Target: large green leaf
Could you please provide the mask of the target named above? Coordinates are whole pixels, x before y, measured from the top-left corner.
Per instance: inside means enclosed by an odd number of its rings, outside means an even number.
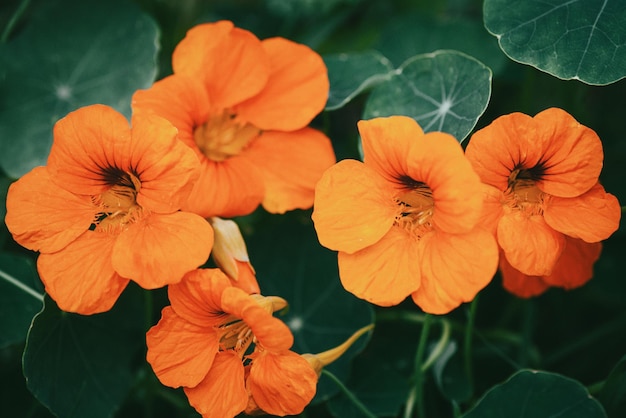
[[[607,415],[611,417],[626,416],[626,356],[623,356],[611,372],[604,385],[599,395],[599,399],[604,406],[607,412]]]
[[[141,359],[145,338],[143,331],[143,315],[140,294],[137,288],[130,286],[125,291],[112,310],[106,313],[89,316],[83,316],[60,311],[52,299],[46,296],[43,311],[35,317],[27,341],[23,359],[23,369],[29,389],[37,399],[59,417],[68,418],[110,418],[126,397],[133,382],[133,373],[138,365],[134,363]]]
[[[548,417],[571,418],[606,418],[606,414],[598,401],[591,397],[587,390],[578,382],[558,374],[538,371],[522,370],[515,374],[505,382],[490,389],[471,411],[464,415],[463,418],[497,418]]]
[[[256,271],[262,293],[266,295],[276,295],[288,300],[289,306],[287,313],[281,317],[292,330],[295,341],[293,350],[301,354],[308,353],[316,354],[335,347],[343,342],[359,329],[373,322],[373,310],[371,305],[353,296],[342,288],[338,275],[336,253],[321,247],[318,242],[310,220],[305,223],[296,222],[293,218],[283,216],[280,223],[265,225],[254,230],[253,236],[246,238],[250,257]],[[368,339],[364,335],[338,360],[326,368],[343,381],[347,380],[352,359],[365,345]],[[319,382],[315,402],[326,399],[338,392],[339,388],[324,375]]]
[[[331,54],[323,57],[328,70],[330,85],[329,97],[326,106],[325,110],[334,110],[340,108],[346,104],[356,96],[365,90],[390,77],[393,67],[387,58],[376,51],[367,51],[369,52]]]
[[[622,0],[528,0],[524,1],[502,0],[485,0],[483,8],[485,27],[497,37],[502,50],[513,60],[530,65],[562,79],[576,79],[592,85],[605,85],[626,77],[626,32],[623,25],[626,20],[626,3]]]
[[[17,178],[36,166],[45,164],[52,140],[52,128],[55,122],[69,112],[83,106],[96,103],[108,104],[129,117],[131,96],[136,89],[149,87],[156,75],[156,60],[158,32],[155,22],[131,2],[120,0],[111,1],[59,0],[47,2],[40,2],[23,30],[0,48],[0,67],[5,71],[0,80],[0,165],[8,175]]]
[[[491,92],[491,73],[490,69],[472,57],[457,51],[437,51],[432,53],[415,56],[406,61],[394,74],[391,78],[373,89],[366,103],[363,119],[396,115],[410,116],[416,120],[425,132],[436,131],[446,132],[452,135],[461,143],[472,130],[487,106]]]
[[[7,346],[7,345],[24,341],[33,317],[43,308],[43,289],[35,268],[29,257],[5,253],[0,253],[0,348]]]

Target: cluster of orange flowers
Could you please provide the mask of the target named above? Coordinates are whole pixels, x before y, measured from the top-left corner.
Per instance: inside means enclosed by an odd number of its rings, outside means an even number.
[[[272,314],[288,304],[278,296],[262,296],[240,234],[234,222],[220,219],[249,214],[261,205],[271,213],[314,207],[313,220],[321,244],[337,251],[341,281],[348,291],[379,306],[397,305],[409,295],[425,312],[443,314],[470,300],[493,279],[499,264],[506,288],[522,297],[537,295],[550,286],[577,287],[589,280],[602,242],[618,228],[621,210],[618,201],[598,183],[603,158],[600,138],[560,109],[549,109],[533,117],[520,114],[505,115],[473,135],[465,153],[456,139],[442,132],[425,133],[413,119],[400,116],[358,122],[365,161],[345,160],[337,163],[329,138],[308,125],[326,104],[329,86],[323,59],[308,47],[280,38],[262,40],[226,21],[193,27],[173,52],[173,74],[134,94],[131,126],[121,113],[99,104],[74,111],[57,123],[47,166],[35,168],[9,187],[6,222],[17,243],[40,253],[37,266],[46,291],[63,310],[88,315],[109,310],[131,279],[146,290],[167,286],[171,305],[163,309],[160,321],[147,332],[148,360],[163,385],[183,388],[190,402],[204,417],[224,417],[261,411],[276,415],[299,414],[314,396],[319,371],[348,347],[311,356],[292,352],[293,337],[288,327]],[[201,268],[211,254],[221,269]]]

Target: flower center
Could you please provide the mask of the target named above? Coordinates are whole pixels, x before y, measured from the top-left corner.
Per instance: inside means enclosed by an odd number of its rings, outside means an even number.
[[[421,236],[432,229],[432,224],[431,219],[434,212],[434,201],[432,195],[432,191],[425,183],[412,181],[411,189],[396,196],[395,201],[400,209],[399,213],[396,217],[395,221],[397,225],[414,234],[419,238]]]
[[[508,206],[515,210],[518,210],[529,215],[539,215],[543,214],[543,203],[547,195],[537,187],[536,182],[539,178],[530,170],[522,169],[515,169],[509,177],[508,184],[508,188],[505,192],[506,199]]]
[[[258,128],[246,122],[239,121],[236,115],[226,110],[220,114],[210,117],[209,120],[202,125],[195,128],[194,133],[194,139],[198,147],[206,157],[216,162],[220,162],[239,154],[254,140],[260,136],[261,132]]]
[[[141,183],[139,179],[136,175],[115,168],[107,170],[104,174],[104,178],[107,183],[112,184],[110,188],[101,194],[92,198],[94,202],[101,209],[93,226],[95,230],[102,231],[108,231],[120,229],[135,221],[141,213],[142,209],[136,202],[136,197],[141,187]]]

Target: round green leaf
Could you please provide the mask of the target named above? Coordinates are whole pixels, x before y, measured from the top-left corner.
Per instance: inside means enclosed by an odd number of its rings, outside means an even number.
[[[264,295],[275,295],[286,299],[289,304],[288,310],[284,316],[279,316],[291,329],[295,341],[292,350],[300,354],[309,353],[316,354],[338,346],[359,329],[373,323],[373,310],[370,304],[355,297],[343,289],[338,274],[336,253],[320,246],[310,220],[303,224],[283,216],[280,223],[273,225],[266,225],[255,230],[253,235],[246,238],[250,259],[256,271],[261,290]],[[363,335],[342,357],[326,368],[344,382],[349,374],[351,360],[365,345],[369,338]],[[315,402],[327,399],[340,390],[328,377],[322,375],[318,384]]]
[[[483,7],[485,27],[497,37],[501,48],[511,59],[537,68],[561,79],[576,79],[589,84],[598,85],[605,85],[626,77],[626,33],[623,28],[626,17],[626,3],[622,0],[524,1],[502,0],[486,0]]]
[[[370,51],[358,53],[344,53],[327,55],[323,57],[325,63],[327,67],[330,84],[329,96],[325,110],[334,110],[342,107],[363,91],[388,78],[393,70],[393,67],[388,59],[376,51]]]
[[[0,253],[0,348],[15,343],[24,341],[33,317],[43,308],[43,289],[35,268],[30,258],[6,253]]]
[[[425,132],[436,131],[446,132],[452,135],[461,143],[471,131],[486,108],[491,94],[491,73],[490,69],[472,57],[457,51],[437,51],[433,53],[415,56],[406,61],[394,74],[391,78],[374,88],[366,103],[363,119],[368,119],[396,115],[404,115],[414,118]]]
[[[515,374],[505,382],[490,389],[471,411],[462,416],[466,418],[498,418],[505,417],[509,418],[536,417],[583,418],[606,418],[606,414],[598,401],[591,397],[587,390],[578,382],[558,374],[538,371],[522,370]]]
[[[52,140],[52,129],[55,122],[71,111],[83,106],[96,103],[108,104],[129,117],[131,96],[135,90],[149,87],[156,75],[156,62],[158,31],[155,22],[133,3],[121,0],[103,2],[99,1],[68,0],[38,3],[31,18],[26,23],[26,27],[0,49],[0,68],[5,69],[0,81],[0,165],[10,177],[18,178],[37,165],[45,165]]]
[[[28,336],[23,358],[23,370],[29,389],[37,399],[59,417],[79,417],[102,418],[112,417],[126,397],[133,382],[134,361],[141,359],[145,341],[143,329],[143,319],[139,295],[136,288],[128,287],[110,312],[91,316],[83,316],[64,312],[58,309],[53,300],[46,296],[43,311],[35,317]]]

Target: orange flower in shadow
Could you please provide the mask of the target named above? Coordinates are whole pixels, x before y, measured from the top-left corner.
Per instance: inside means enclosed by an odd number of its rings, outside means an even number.
[[[133,111],[153,112],[169,120],[178,128],[180,139],[195,151],[201,161],[201,176],[184,208],[208,218],[214,216],[230,217],[248,214],[261,204],[267,210],[276,214],[299,208],[310,208],[313,202],[314,186],[324,170],[336,162],[330,140],[322,133],[306,126],[325,107],[329,86],[326,68],[320,56],[309,48],[282,38],[272,38],[261,41],[248,31],[235,27],[228,20],[194,26],[177,46],[173,55],[174,74],[155,83],[150,89],[136,92],[133,98]]]
[[[339,252],[338,258],[341,281],[346,289],[361,298],[382,306],[397,305],[410,294],[416,304],[429,313],[443,314],[470,300],[492,279],[497,267],[498,252],[493,236],[478,226],[482,208],[481,183],[466,159],[458,142],[448,134],[437,132],[425,134],[413,119],[401,115],[358,122],[363,143],[364,161],[344,160],[327,170],[317,186],[313,217],[320,244]]]
[[[233,417],[247,408],[251,395],[254,404],[267,413],[281,416],[299,414],[315,395],[317,379],[316,372],[303,357],[291,351],[293,337],[288,327],[271,313],[286,307],[286,301],[277,297],[267,297],[257,294],[251,295],[231,285],[229,279],[218,269],[200,269],[187,274],[182,282],[169,286],[168,291],[171,305],[163,309],[161,321],[147,332],[147,359],[160,381],[166,386],[183,387],[191,405],[205,418],[218,418]]]
[[[63,310],[86,314],[98,313],[110,309],[130,279],[149,289],[180,281],[184,274],[207,261],[213,242],[213,232],[208,222],[196,214],[179,211],[198,173],[199,164],[195,155],[176,138],[176,129],[166,120],[154,116],[132,117],[132,129],[123,115],[104,105],[94,105],[78,109],[56,123],[54,130],[54,139],[47,166],[36,168],[11,185],[8,193],[6,223],[16,241],[25,247],[41,253],[38,259],[38,270],[47,292]]]
[[[605,191],[598,181],[603,162],[602,144],[595,132],[579,123],[563,109],[551,108],[539,113],[534,117],[519,113],[503,116],[473,135],[465,153],[484,184],[485,212],[483,220],[496,236],[504,259],[500,263],[506,288],[520,296],[527,297],[542,293],[549,285],[570,288],[580,286],[591,278],[593,264],[599,256],[600,246],[594,244],[609,237],[619,226],[621,208],[616,198]],[[526,282],[524,277],[534,277]]]

